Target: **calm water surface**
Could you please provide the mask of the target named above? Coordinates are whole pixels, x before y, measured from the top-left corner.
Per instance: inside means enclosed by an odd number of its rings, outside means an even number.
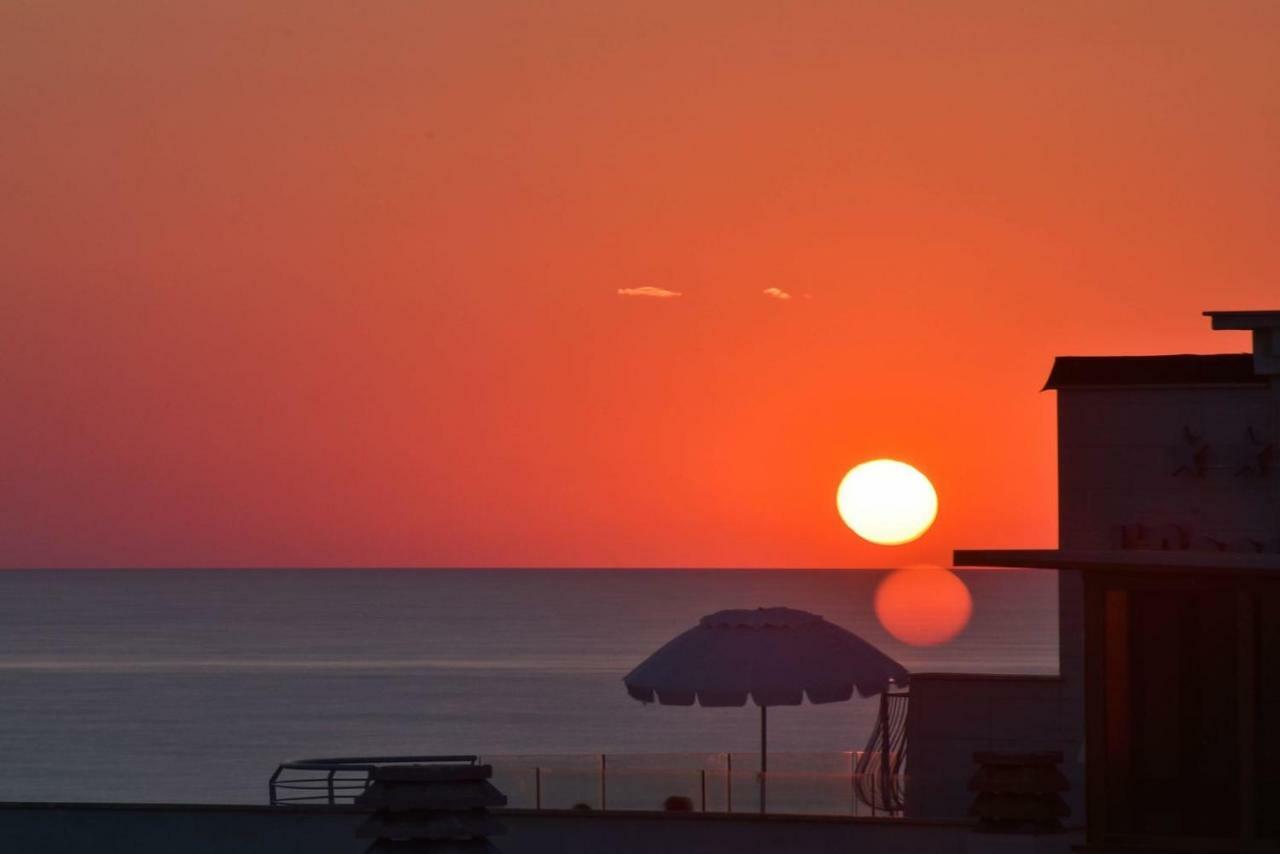
[[[975,613],[966,631],[946,646],[915,648],[897,642],[879,626],[871,606],[880,571],[211,570],[211,571],[0,571],[0,800],[104,800],[262,803],[274,764],[288,758],[369,753],[547,753],[751,751],[758,737],[757,710],[644,706],[627,698],[620,679],[632,666],[703,615],[723,608],[783,605],[814,611],[862,635],[914,671],[1056,673],[1056,581],[1053,572],[959,572],[972,593]],[[875,715],[874,699],[772,710],[770,714],[770,748],[779,751],[834,751],[861,748]]]

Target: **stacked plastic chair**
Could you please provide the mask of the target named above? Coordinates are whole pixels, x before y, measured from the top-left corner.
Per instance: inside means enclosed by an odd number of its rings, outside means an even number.
[[[365,854],[470,854],[499,851],[488,838],[503,833],[502,824],[487,810],[506,805],[507,798],[489,782],[492,766],[469,764],[411,764],[381,767],[374,770],[368,789],[354,800],[357,805],[372,807],[376,811],[357,829],[357,837],[372,840]]]
[[[970,790],[977,793],[968,814],[977,820],[977,830],[1004,833],[1038,833],[1055,832],[1061,829],[1061,819],[1071,814],[1061,794],[1069,789],[1069,782],[1057,767],[1062,761],[1062,752],[1020,753],[978,752],[973,755],[978,768],[970,783]]]

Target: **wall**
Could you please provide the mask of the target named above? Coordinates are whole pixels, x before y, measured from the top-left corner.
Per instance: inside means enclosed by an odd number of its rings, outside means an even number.
[[[978,751],[1033,752],[1069,749],[1069,734],[1064,721],[1063,683],[1058,677],[975,674],[912,674],[907,728],[908,746],[906,804],[909,817],[944,819],[964,819],[974,796],[968,787],[975,768],[971,757]],[[1065,798],[1074,811],[1066,824],[1076,826],[1083,793],[1073,791]]]
[[[1085,633],[1084,584],[1080,571],[1059,571],[1059,667],[1061,710],[1061,731],[1064,759],[1062,769],[1071,787],[1067,801],[1074,817],[1083,825],[1087,820],[1085,757],[1086,710],[1085,705]]]
[[[792,851],[857,851],[861,854],[910,854],[925,851],[941,854],[1018,854],[1067,854],[1078,837],[1062,835],[1008,837],[974,833],[964,824],[910,820],[641,813],[600,813],[508,811],[501,814],[508,833],[493,840],[503,854],[572,854],[607,851],[611,854],[731,854],[775,854]],[[2,850],[43,854],[243,854],[360,854],[368,844],[353,837],[365,813],[351,808],[151,805],[0,804],[0,841]]]
[[[0,850],[37,854],[178,854],[340,854],[360,854],[366,846],[355,839],[355,830],[368,813],[357,809],[182,805],[131,805],[24,804],[0,803]]]
[[[1260,543],[1268,552],[1280,551],[1280,448],[1280,395],[1266,387],[1067,389],[1059,392],[1059,540],[1063,549],[1178,548],[1245,551]],[[1274,447],[1271,472],[1244,471],[1267,443]],[[1203,467],[1199,474],[1185,470],[1194,449],[1203,447]],[[1121,531],[1130,525],[1128,539]]]
[[[1059,548],[1091,550],[1182,548],[1194,550],[1248,550],[1258,543],[1268,551],[1280,551],[1280,382],[1267,387],[1232,386],[1062,389],[1058,395]],[[1069,803],[1083,822],[1085,716],[1083,583],[1078,571],[1059,572],[1060,675],[1063,707],[1064,769],[1077,795]],[[1271,470],[1264,472],[1247,470],[1268,443],[1273,447]],[[1194,464],[1195,451],[1203,450],[1199,467]]]

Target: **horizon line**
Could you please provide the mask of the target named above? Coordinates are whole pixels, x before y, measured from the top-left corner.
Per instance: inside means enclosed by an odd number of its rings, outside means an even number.
[[[884,572],[913,568],[929,568],[968,572],[979,571],[1018,571],[1017,567],[958,567],[947,565],[922,563],[908,566],[787,566],[602,566],[428,565],[253,565],[235,566],[202,565],[184,566],[175,565],[137,566],[114,565],[106,566],[0,566],[0,572],[65,572],[124,571],[156,572],[173,571],[431,571],[454,572],[472,571],[545,572],[845,572]]]

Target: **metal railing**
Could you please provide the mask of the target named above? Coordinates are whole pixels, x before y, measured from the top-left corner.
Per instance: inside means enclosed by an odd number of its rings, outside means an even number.
[[[478,758],[473,755],[420,755],[416,756],[343,757],[296,760],[281,763],[269,779],[269,802],[273,806],[294,802],[319,802],[331,805],[354,802],[368,787],[377,768],[386,766],[408,764],[476,764]]]

